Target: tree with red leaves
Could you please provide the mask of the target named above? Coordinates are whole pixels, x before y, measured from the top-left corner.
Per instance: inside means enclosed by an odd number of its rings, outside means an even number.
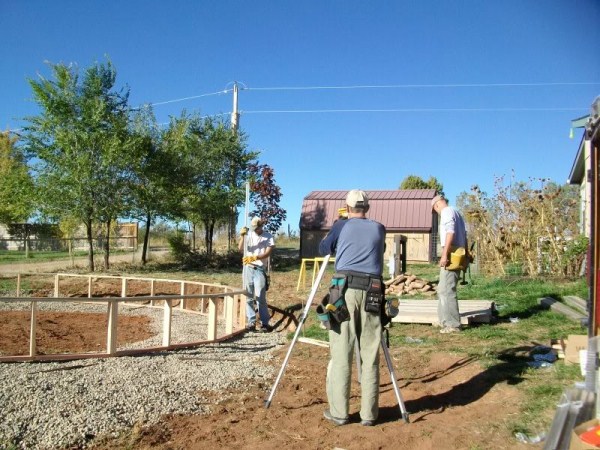
[[[250,198],[256,208],[250,214],[264,220],[266,231],[275,234],[279,229],[287,216],[287,212],[278,205],[282,196],[280,187],[275,183],[274,169],[266,164],[260,165],[256,163],[249,164],[250,186]]]

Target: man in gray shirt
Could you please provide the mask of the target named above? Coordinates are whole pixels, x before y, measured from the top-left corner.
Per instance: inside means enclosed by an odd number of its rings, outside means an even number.
[[[348,219],[336,221],[328,235],[321,241],[319,248],[321,255],[332,254],[336,255],[334,280],[343,280],[343,298],[349,313],[349,320],[339,322],[333,321],[329,332],[330,354],[326,383],[329,408],[324,413],[324,417],[336,425],[343,425],[348,422],[349,412],[349,402],[354,345],[358,342],[361,361],[361,424],[365,426],[373,426],[378,417],[379,381],[379,347],[381,342],[382,330],[380,311],[376,312],[377,295],[379,295],[379,308],[383,308],[383,284],[382,275],[385,238],[385,228],[381,223],[365,218],[369,207],[369,199],[364,191],[352,190],[347,194]]]
[[[440,270],[438,289],[438,317],[442,334],[460,332],[460,317],[457,296],[457,284],[460,274],[460,269],[451,266],[451,253],[459,247],[464,249],[464,260],[467,261],[469,257],[468,252],[466,227],[462,216],[453,208],[449,206],[446,199],[442,195],[437,195],[432,200],[432,209],[440,215],[440,222],[439,233],[442,252],[439,264]]]

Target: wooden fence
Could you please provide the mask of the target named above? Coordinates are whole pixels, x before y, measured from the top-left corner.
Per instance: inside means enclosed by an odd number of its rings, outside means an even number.
[[[16,297],[0,297],[0,302],[31,302],[30,315],[29,355],[0,356],[0,362],[35,361],[66,360],[130,355],[188,347],[225,340],[244,332],[246,323],[245,305],[247,292],[242,289],[235,289],[227,286],[191,281],[160,279],[123,276],[84,275],[59,273],[54,275],[54,286],[53,297],[21,297],[21,286],[23,277],[20,273],[16,277]],[[38,355],[36,349],[36,339],[38,303],[57,302],[64,303],[81,302],[107,305],[107,332],[106,351],[93,353]],[[119,304],[144,303],[145,308],[163,308],[162,333],[162,346],[137,349],[117,350],[117,326],[119,318]],[[185,314],[197,314],[208,316],[207,341],[188,342],[173,344],[171,338],[173,309],[176,307]],[[87,297],[61,297],[61,281],[68,278],[83,278],[87,285]],[[102,280],[111,280],[120,283],[121,297],[98,297],[94,287]],[[128,296],[128,287],[132,282],[147,283],[149,296]],[[155,295],[155,290],[158,283],[167,284],[172,291],[175,287],[179,292],[172,295]],[[219,315],[224,323],[225,335],[218,336]],[[189,294],[189,290],[199,290],[199,293]]]

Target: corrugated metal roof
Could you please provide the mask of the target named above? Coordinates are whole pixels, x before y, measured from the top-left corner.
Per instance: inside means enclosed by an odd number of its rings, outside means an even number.
[[[427,232],[431,230],[433,217],[431,206],[431,199],[437,194],[434,189],[413,190],[392,190],[366,191],[369,198],[370,207],[367,217],[382,223],[388,231],[400,231]],[[303,202],[300,223],[300,228],[308,230],[322,229],[329,229],[338,217],[338,209],[344,207],[347,191],[312,191],[305,197]]]

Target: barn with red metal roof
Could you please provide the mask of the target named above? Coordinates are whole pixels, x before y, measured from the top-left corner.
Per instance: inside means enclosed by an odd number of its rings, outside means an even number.
[[[386,190],[366,191],[369,198],[369,210],[366,216],[383,224],[386,228],[386,259],[392,257],[397,250],[397,241],[396,236],[406,236],[406,260],[417,262],[429,262],[437,259],[438,226],[436,213],[432,211],[431,200],[436,195],[436,191],[432,189],[411,189],[409,190]],[[318,244],[338,218],[338,209],[344,207],[347,191],[312,191],[303,200],[300,222],[300,253],[302,258],[312,258],[318,255]]]

